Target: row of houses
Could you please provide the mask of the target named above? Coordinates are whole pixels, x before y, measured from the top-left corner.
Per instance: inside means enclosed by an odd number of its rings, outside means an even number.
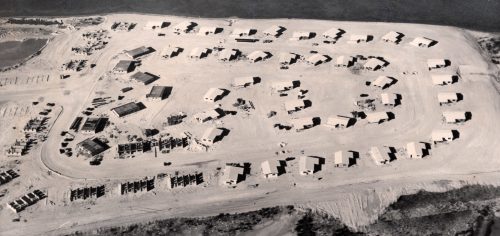
[[[13,201],[8,203],[7,206],[9,208],[16,213],[18,213],[26,209],[26,208],[35,204],[41,200],[47,197],[45,193],[40,190],[34,190],[34,191],[27,194]]]
[[[15,157],[19,157],[28,153],[29,148],[32,142],[32,140],[22,138],[24,139],[16,139],[13,145],[11,145],[8,149],[7,147],[6,154],[8,156]]]
[[[11,169],[8,170],[0,173],[0,185],[2,185],[7,183],[20,176],[13,170]]]
[[[81,200],[85,200],[89,198],[99,198],[105,195],[105,185],[101,185],[97,186],[85,187],[73,189],[70,190],[69,197],[70,201]]]
[[[175,188],[185,187],[198,185],[203,183],[204,181],[202,172],[198,173],[181,175],[175,174],[177,175],[169,175],[167,176],[167,180],[168,182],[167,187],[172,189]]]
[[[155,179],[154,177],[150,179],[147,178],[142,180],[141,180],[125,182],[120,184],[120,194],[122,195],[126,195],[130,193],[147,192],[152,191],[155,187]]]

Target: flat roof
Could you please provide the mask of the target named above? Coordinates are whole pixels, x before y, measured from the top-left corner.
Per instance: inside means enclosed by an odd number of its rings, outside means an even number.
[[[90,153],[90,155],[94,156],[105,151],[108,147],[96,138],[89,138],[77,144],[77,145],[86,150]]]
[[[152,90],[145,96],[150,97],[158,97],[162,98],[164,95],[168,87],[166,86],[154,86],[150,89]]]
[[[123,104],[123,105],[110,109],[113,111],[120,117],[121,117],[134,113],[143,109],[144,107],[141,103],[129,102],[131,103]]]
[[[133,62],[134,61],[128,60],[120,60],[116,65],[113,70],[122,71],[128,71],[128,70]]]
[[[159,78],[158,77],[148,73],[138,72],[137,72],[131,76],[131,78],[136,80],[145,84],[149,84]]]

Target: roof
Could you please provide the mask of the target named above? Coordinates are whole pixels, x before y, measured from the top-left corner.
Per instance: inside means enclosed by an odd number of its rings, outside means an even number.
[[[253,84],[254,82],[254,77],[252,76],[247,76],[245,77],[238,77],[233,79],[232,85],[235,86],[246,86],[248,84]]]
[[[338,151],[334,153],[334,164],[344,164],[348,165],[349,163],[349,159],[355,158],[354,157],[352,152]]]
[[[147,73],[139,72],[137,72],[131,76],[131,78],[136,80],[145,84],[149,84],[159,78],[151,74]]]
[[[280,166],[280,162],[277,160],[267,160],[261,163],[261,168],[263,172],[264,175],[273,174],[277,174],[279,173],[278,168]]]
[[[294,126],[299,129],[309,125],[314,125],[313,117],[303,117],[305,118],[300,118],[292,119],[291,121]]]
[[[379,123],[381,121],[389,119],[387,112],[373,112],[371,113],[367,113],[366,115],[366,119],[367,119],[369,123]]]
[[[458,100],[458,96],[457,93],[453,92],[441,92],[437,94],[438,100],[438,101],[442,103],[446,103],[450,101]]]
[[[224,170],[224,174],[226,181],[238,181],[238,178],[239,176],[244,174],[244,168],[239,166],[226,165],[225,169]]]
[[[171,56],[173,54],[179,53],[182,49],[183,48],[177,47],[168,47],[164,49],[163,54],[163,55],[167,55]]]
[[[299,170],[302,174],[302,172],[311,171],[311,172],[315,170],[315,166],[320,164],[320,162],[319,158],[308,156],[301,156],[299,159]]]
[[[235,29],[234,29],[231,35],[236,36],[240,36],[251,35],[249,34],[253,31],[255,31],[255,29],[249,28],[237,28]]]
[[[83,125],[81,129],[81,131],[95,131],[97,128],[101,120],[101,118],[95,117],[91,117],[87,118]]]
[[[145,106],[141,103],[129,102],[131,103],[124,104],[120,106],[116,107],[112,109],[111,110],[115,112],[119,117],[122,117],[139,111],[143,109],[144,107]]]
[[[238,55],[240,51],[237,49],[224,49],[220,52],[219,57],[219,59],[222,60],[230,60],[237,56]]]
[[[133,58],[136,58],[141,56],[152,52],[153,51],[149,48],[144,46],[142,46],[128,51],[126,51],[126,54]]]
[[[293,81],[285,81],[283,82],[277,82],[273,83],[272,87],[276,90],[280,91],[281,90],[285,90],[289,88],[293,88],[294,86],[294,85]]]
[[[223,110],[220,108],[215,108],[217,109],[213,109],[206,111],[204,111],[200,113],[195,114],[194,117],[199,120],[204,121],[208,118],[212,119],[216,119],[222,116],[223,114]]]
[[[398,96],[396,95],[398,94],[390,93],[383,93],[382,92],[381,97],[382,104],[387,105],[395,105]]]
[[[384,88],[385,87],[391,84],[391,83],[395,80],[387,76],[378,76],[372,84],[375,86]]]
[[[408,144],[407,142],[406,149],[408,154],[414,157],[421,156],[423,156],[423,152],[426,148],[425,144],[420,142],[409,142]]]
[[[211,33],[215,33],[219,27],[211,26],[209,27],[205,26],[200,28],[198,33],[203,35],[206,34]]]
[[[419,37],[415,38],[412,42],[410,42],[411,45],[416,46],[417,46],[417,47],[422,45],[425,46],[429,46],[432,42],[433,44],[434,40],[424,37]]]
[[[336,115],[338,116],[333,116],[328,118],[327,123],[327,125],[333,126],[340,125],[347,126],[352,118],[342,116]]]
[[[290,53],[286,52],[285,53],[281,53],[279,58],[279,62],[283,64],[288,64],[292,62],[292,61],[297,59],[301,56],[299,55],[294,53]]]
[[[90,153],[91,156],[94,156],[103,152],[107,149],[107,146],[100,141],[96,138],[89,138],[77,144],[80,147]]]
[[[453,75],[449,74],[441,74],[437,75],[432,75],[431,74],[432,82],[437,85],[446,83],[450,83],[453,82]]]
[[[395,31],[391,31],[389,32],[382,37],[383,40],[394,42],[398,41],[401,36],[402,38],[402,33],[400,33]]]
[[[351,56],[347,56],[341,55],[342,56],[338,56],[336,60],[336,65],[345,65],[345,66],[349,65],[350,62],[354,62],[355,60],[355,58]]]
[[[152,90],[146,95],[146,97],[163,98],[168,87],[166,86],[154,86],[150,89]]]
[[[328,60],[328,57],[325,55],[319,54],[315,54],[311,56],[306,59],[307,62],[315,65],[321,63],[322,63]]]
[[[442,113],[445,120],[445,122],[450,123],[454,123],[458,121],[466,120],[466,112],[462,111],[443,111]]]
[[[300,108],[305,106],[305,104],[304,100],[291,100],[284,103],[286,111],[292,111],[297,109],[295,108]]]
[[[382,60],[378,58],[371,58],[367,60],[367,61],[364,65],[365,68],[369,68],[374,69],[378,67],[381,67],[385,65],[385,61]]]
[[[215,100],[218,96],[222,96],[224,94],[224,90],[223,90],[219,88],[209,88],[207,92],[205,93],[204,98],[206,100]]]
[[[431,134],[431,140],[434,141],[443,141],[443,139],[451,139],[453,138],[453,134],[452,130],[446,129],[436,129],[438,130],[433,130]]]
[[[209,140],[214,141],[215,138],[223,134],[223,130],[218,128],[212,127],[208,128],[207,128],[202,136],[202,140]]]
[[[382,151],[377,147],[371,147],[369,152],[371,156],[377,165],[379,165],[384,164],[390,160],[390,158],[388,155],[389,152],[386,152]]]
[[[203,53],[204,54],[207,54],[209,50],[208,48],[204,48],[196,47],[192,49],[190,53],[190,57],[201,57]]]
[[[128,70],[133,62],[134,61],[126,60],[120,60],[116,65],[113,70],[118,71],[128,71]]]
[[[344,31],[338,28],[332,28],[323,33],[323,36],[327,38],[336,38],[342,34],[344,33]]]
[[[247,58],[254,61],[258,59],[263,59],[267,58],[268,54],[269,53],[259,50],[255,51],[254,51],[247,56]]]
[[[312,32],[300,31],[295,31],[294,33],[293,31],[292,38],[297,38],[295,39],[302,38],[310,38],[312,34]]]
[[[428,67],[431,67],[444,66],[446,65],[446,63],[445,59],[440,58],[438,59],[428,59],[427,61]]]
[[[183,31],[188,30],[195,26],[197,24],[194,22],[189,21],[185,21],[180,23],[175,26],[174,25],[174,30],[179,31]]]
[[[368,35],[356,34],[354,34],[350,36],[350,41],[366,41],[368,39]]]
[[[272,26],[263,31],[264,34],[268,35],[277,36],[280,32],[284,31],[285,28],[281,26],[275,25]]]

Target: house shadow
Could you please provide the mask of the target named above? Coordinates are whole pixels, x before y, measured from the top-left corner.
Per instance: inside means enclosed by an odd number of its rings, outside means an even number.
[[[177,51],[172,52],[172,55],[170,57],[172,58],[177,56],[183,52],[184,52],[184,49],[179,47]]]
[[[292,81],[293,87],[294,88],[300,87],[301,83],[300,80],[294,80],[296,81]]]
[[[460,101],[462,101],[464,99],[464,95],[461,93],[456,93],[457,98],[457,102]]]
[[[316,37],[317,35],[317,33],[313,32],[311,32],[310,35],[309,39],[312,39]]]
[[[136,61],[132,61],[127,69],[127,73],[133,72],[137,66],[138,62]]]
[[[470,111],[466,111],[468,112],[465,112],[465,121],[468,121],[472,119],[472,113]]]
[[[382,89],[384,89],[388,88],[392,86],[398,82],[398,80],[393,77],[387,77],[391,79],[391,82],[384,86]]]
[[[266,56],[265,55],[264,59],[269,59],[274,56],[273,55],[273,54],[269,52],[265,52]]]
[[[367,116],[365,112],[363,111],[355,111],[351,113],[355,118],[357,117],[361,119],[365,119]]]
[[[289,65],[296,63],[301,56],[298,54],[293,53],[294,57],[292,58],[291,59],[289,63]]]
[[[349,159],[348,167],[350,167],[357,164],[357,158],[358,160],[360,156],[359,152],[351,150],[347,151],[350,152],[351,152],[353,157]]]
[[[367,35],[367,39],[366,42],[370,42],[373,41],[374,37],[373,35]]]
[[[432,42],[428,44],[428,46],[429,48],[434,46],[439,42],[434,40]]]
[[[425,142],[419,142],[425,146],[425,147],[422,151],[422,157],[424,157],[430,155],[430,151],[432,147],[433,146],[429,143]]]
[[[97,124],[96,125],[95,133],[98,133],[104,130],[104,129],[108,123],[109,118],[100,118]]]
[[[249,175],[250,175],[251,168],[251,164],[250,162],[246,162],[242,164],[244,165],[242,166],[244,170],[243,173],[244,176]]]
[[[316,126],[320,125],[321,123],[321,118],[319,117],[313,117],[312,119],[313,123],[313,127]]]
[[[279,161],[279,166],[277,166],[278,173],[278,177],[279,176],[286,173],[287,162],[284,160],[279,160],[278,163]]]
[[[384,65],[383,63],[382,67],[386,67],[390,65],[390,62],[389,62],[382,57],[377,57],[378,60],[379,58],[379,60],[384,62]]]
[[[214,100],[214,102],[221,100],[225,97],[229,95],[230,94],[230,90],[226,89],[222,89],[221,87],[222,92],[223,91],[221,95],[216,97]]]
[[[140,111],[141,110],[142,110],[146,108],[146,106],[141,102],[140,102],[136,103],[136,104]]]
[[[460,136],[460,132],[457,130],[452,130],[453,137],[452,140],[458,139]]]
[[[448,59],[444,59],[445,64],[444,67],[448,67],[451,66],[451,61]]]
[[[389,157],[389,161],[391,162],[397,159],[396,153],[397,155],[397,149],[396,151],[395,147],[388,147],[389,151],[388,155]]]
[[[255,29],[250,29],[249,32],[248,36],[255,35],[257,32],[257,30]]]
[[[214,138],[213,143],[219,142],[220,141],[225,138],[225,137],[229,135],[230,131],[229,129],[225,128],[217,128],[223,131],[222,132],[219,136],[218,136]]]
[[[171,86],[165,86],[164,94],[163,94],[161,99],[163,100],[164,99],[168,98],[171,94],[173,87]]]
[[[395,120],[395,114],[392,112],[387,112],[388,120],[389,121],[393,120],[394,118]]]
[[[253,84],[256,84],[261,83],[262,80],[261,77],[255,76],[257,77],[253,77]]]
[[[223,28],[219,27],[217,27],[214,32],[214,34],[218,34],[223,32]]]
[[[311,107],[312,106],[312,102],[309,100],[303,100],[304,102],[304,109],[307,108]]]
[[[276,33],[275,37],[277,38],[281,36],[287,29],[285,27],[281,26],[279,26],[279,28]]]
[[[398,35],[396,39],[395,44],[399,44],[401,43],[403,39],[406,35],[400,32],[396,32],[398,33]]]
[[[357,119],[353,118],[349,118],[348,122],[347,123],[346,128],[348,128],[355,125],[357,121]]]
[[[400,94],[395,94],[396,96],[394,107],[395,105],[395,107],[401,105],[402,97],[402,95]]]
[[[459,79],[458,75],[453,75],[452,78],[452,83],[451,81],[452,84],[457,83]]]

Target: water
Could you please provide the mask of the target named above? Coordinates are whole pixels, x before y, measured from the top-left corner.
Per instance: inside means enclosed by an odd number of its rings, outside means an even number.
[[[500,32],[500,0],[494,0],[140,0],[87,0],[83,1],[75,0],[1,0],[0,16],[57,16],[90,15],[123,12],[132,12],[216,18],[237,17],[242,18],[292,18],[359,21],[406,22],[455,26],[484,31]]]
[[[29,39],[22,41],[8,41],[0,43],[0,68],[3,68],[15,65],[21,62],[27,58],[41,49],[45,44],[47,40],[45,39]]]

